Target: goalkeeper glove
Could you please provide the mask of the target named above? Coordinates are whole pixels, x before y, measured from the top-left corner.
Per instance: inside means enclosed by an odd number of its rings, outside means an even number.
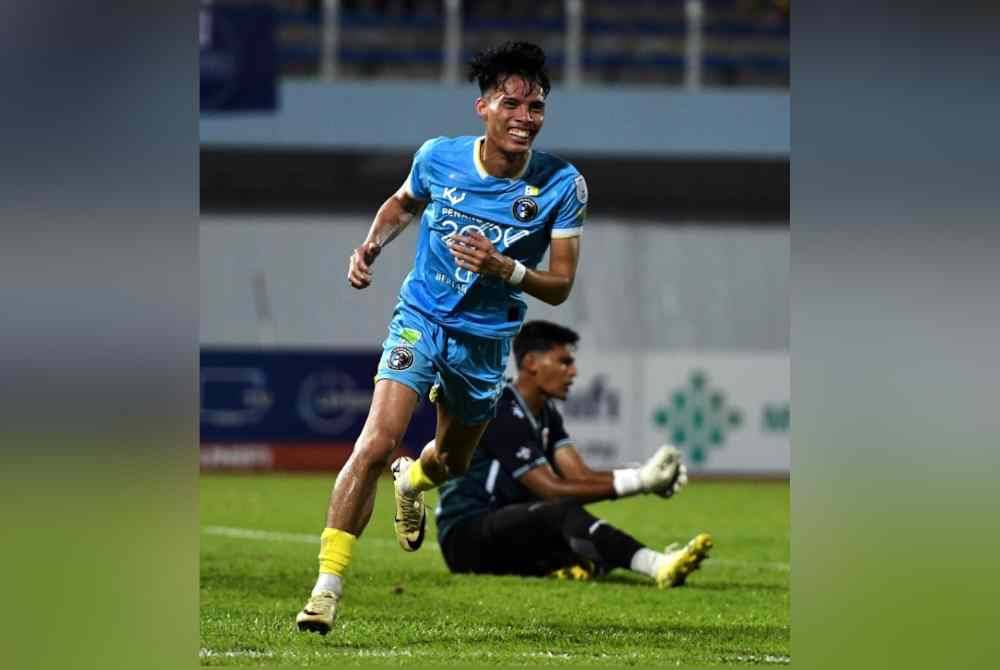
[[[675,484],[679,472],[681,452],[673,446],[664,445],[639,468],[613,470],[615,492],[620,497],[642,493],[664,491]]]
[[[682,462],[678,468],[676,477],[673,482],[662,489],[657,489],[653,491],[662,498],[669,498],[678,493],[688,483],[687,468]]]

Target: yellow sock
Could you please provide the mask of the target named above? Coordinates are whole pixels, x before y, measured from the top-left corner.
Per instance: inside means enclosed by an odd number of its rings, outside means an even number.
[[[421,491],[426,491],[434,488],[438,485],[430,479],[423,471],[420,460],[416,459],[411,465],[407,473],[409,486],[412,490]]]
[[[319,555],[320,567],[320,572],[342,576],[350,562],[353,546],[357,539],[354,535],[342,530],[330,528],[325,528],[321,536],[321,550]]]

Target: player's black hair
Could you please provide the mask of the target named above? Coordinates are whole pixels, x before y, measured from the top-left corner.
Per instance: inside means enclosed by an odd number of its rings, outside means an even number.
[[[486,49],[477,54],[469,64],[469,81],[476,81],[484,95],[488,90],[500,87],[511,75],[517,75],[529,82],[537,83],[546,97],[551,89],[549,77],[545,65],[545,52],[537,45],[532,43],[507,41],[498,46]]]
[[[579,335],[574,331],[568,328],[548,321],[536,320],[524,323],[514,340],[513,346],[516,364],[520,370],[525,355],[531,352],[545,352],[559,345],[575,345],[579,339]]]

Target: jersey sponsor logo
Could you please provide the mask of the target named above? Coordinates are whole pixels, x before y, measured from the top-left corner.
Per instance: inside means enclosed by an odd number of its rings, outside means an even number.
[[[471,280],[474,275],[471,271],[466,271],[461,268],[457,268],[455,273],[456,277],[454,280],[444,273],[439,272],[435,273],[435,278],[438,282],[442,283],[456,291],[463,294],[468,291]]]
[[[437,232],[442,233],[442,241],[447,242],[452,236],[464,234],[474,230],[486,237],[500,252],[522,238],[532,234],[537,231],[507,226],[458,210],[448,207],[444,207],[441,212],[443,219],[440,224],[441,228],[432,228]]]
[[[414,363],[414,357],[412,349],[408,347],[397,346],[391,350],[388,359],[388,367],[393,370],[400,371],[407,369]]]
[[[589,196],[586,181],[582,175],[578,175],[574,181],[576,189],[576,197],[581,204],[586,205],[588,201]]]
[[[515,452],[515,456],[520,459],[525,461],[529,459],[531,455],[531,451],[529,447],[523,446]]]
[[[499,252],[503,252],[517,241],[539,231],[503,225],[445,206],[440,213],[443,218],[438,224],[432,224],[431,229],[440,235],[443,242],[447,243],[452,237],[475,231],[487,238]],[[435,279],[461,293],[465,293],[471,283],[478,275],[472,271],[456,266],[453,279],[439,272],[435,274]]]
[[[453,206],[456,205],[464,200],[467,194],[461,192],[456,196],[456,191],[457,187],[445,187],[443,190],[443,196],[447,198]]]
[[[538,206],[535,200],[530,197],[520,197],[513,203],[512,212],[515,218],[522,222],[527,222],[534,218],[538,212]]]

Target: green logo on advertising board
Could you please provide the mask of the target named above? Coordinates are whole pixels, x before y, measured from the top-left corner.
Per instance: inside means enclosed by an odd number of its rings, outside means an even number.
[[[788,433],[790,425],[790,406],[788,403],[766,404],[762,412],[762,431],[769,433]]]
[[[720,389],[714,389],[709,386],[707,373],[703,370],[693,370],[686,385],[675,390],[670,394],[668,404],[657,408],[653,416],[654,423],[669,435],[669,440],[675,445],[685,449],[694,465],[706,462],[710,450],[723,447],[728,433],[740,428],[743,423],[743,413],[740,409],[727,404],[725,393]]]

